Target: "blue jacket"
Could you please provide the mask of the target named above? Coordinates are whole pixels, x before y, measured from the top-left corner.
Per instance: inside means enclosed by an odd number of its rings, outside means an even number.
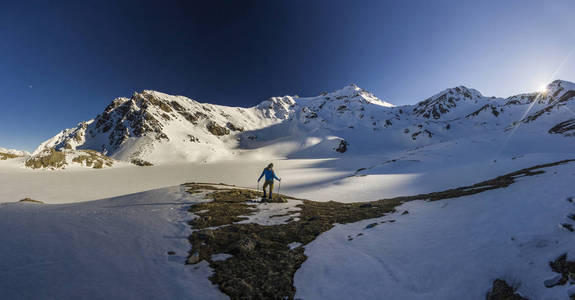
[[[274,171],[267,168],[265,168],[262,173],[258,180],[259,182],[264,175],[265,175],[265,180],[268,181],[272,180],[272,182],[274,178],[277,180],[281,180],[276,176]]]

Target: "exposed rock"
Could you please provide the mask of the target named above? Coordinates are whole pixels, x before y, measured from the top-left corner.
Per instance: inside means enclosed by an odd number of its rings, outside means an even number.
[[[575,136],[575,119],[572,119],[565,121],[558,124],[551,128],[548,132],[552,134],[563,134],[566,136]]]
[[[113,160],[99,152],[92,150],[76,150],[80,154],[72,159],[72,162],[78,163],[82,165],[96,169],[102,169],[105,165],[109,167],[113,165]]]
[[[215,123],[216,122],[210,121],[206,126],[207,130],[211,133],[216,136],[221,136],[228,135],[230,132],[230,130]]]
[[[62,169],[70,163],[76,163],[83,166],[98,169],[105,167],[111,167],[115,161],[103,154],[93,150],[66,150],[58,151],[52,148],[48,148],[32,156],[25,161],[25,166],[30,168],[37,169],[43,168],[48,169]]]
[[[416,140],[419,135],[423,134],[427,135],[427,137],[431,138],[433,135],[433,133],[426,129],[422,131],[418,131],[412,134],[412,139],[415,140]]]
[[[194,253],[188,257],[186,261],[186,264],[195,264],[201,261],[200,257],[198,253]]]
[[[153,164],[142,159],[136,158],[133,159],[132,158],[130,162],[135,165],[142,166],[153,166]]]
[[[254,240],[246,237],[239,240],[232,246],[232,250],[237,254],[243,255],[247,255],[255,250],[257,244]]]
[[[50,148],[43,151],[27,159],[24,166],[35,169],[46,168],[57,169],[62,168],[67,164],[66,160],[66,156],[64,153]]]
[[[545,284],[549,288],[558,285],[563,285],[567,283],[570,278],[569,277],[570,274],[575,273],[575,261],[567,261],[567,254],[565,253],[553,261],[549,262],[550,268],[555,272],[560,274],[561,276],[556,279],[552,284]]]
[[[188,137],[188,141],[191,142],[197,143],[201,141],[196,137],[192,135],[188,134],[187,137]]]
[[[500,114],[500,113],[494,105],[487,104],[485,105],[476,111],[467,115],[466,118],[474,117],[478,116],[481,112],[490,110],[492,114],[496,117]]]
[[[493,283],[491,290],[486,294],[486,300],[528,300],[517,293],[516,294],[516,289],[508,285],[505,281],[500,279],[496,279]]]
[[[561,227],[571,232],[574,232],[575,230],[572,224],[567,223],[563,223],[562,225],[561,223]]]
[[[226,125],[229,130],[234,131],[243,132],[245,128],[239,127],[230,122],[226,122],[228,123]]]
[[[37,200],[32,199],[27,197],[27,198],[22,199],[17,202],[21,202],[32,203],[40,204],[44,204],[44,202]]]
[[[339,144],[337,149],[336,147],[335,151],[336,151],[340,153],[345,153],[347,151],[349,144],[348,142],[342,139]]]
[[[374,227],[380,224],[378,223],[370,223],[372,224],[368,224],[365,228],[365,229],[369,229]]]

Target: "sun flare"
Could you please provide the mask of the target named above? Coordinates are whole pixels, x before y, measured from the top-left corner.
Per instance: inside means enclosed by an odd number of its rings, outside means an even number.
[[[547,85],[540,85],[537,90],[538,92],[543,94],[547,92]]]

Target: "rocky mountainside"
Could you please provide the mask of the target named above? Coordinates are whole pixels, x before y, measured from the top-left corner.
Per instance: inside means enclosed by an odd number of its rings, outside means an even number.
[[[507,99],[483,96],[479,91],[461,86],[448,89],[414,105],[395,106],[352,84],[334,92],[303,98],[295,96],[273,97],[251,108],[229,107],[203,103],[181,96],[173,96],[154,91],[146,90],[129,98],[116,98],[100,115],[73,128],[65,130],[38,146],[35,155],[47,148],[58,150],[91,149],[119,160],[158,163],[177,161],[205,161],[234,156],[250,150],[266,151],[267,154],[291,157],[325,156],[382,151],[382,147],[403,149],[475,134],[502,134],[511,129],[520,127],[541,134],[554,134],[568,136],[575,134],[575,84],[558,80],[550,83],[546,92],[516,95]]]

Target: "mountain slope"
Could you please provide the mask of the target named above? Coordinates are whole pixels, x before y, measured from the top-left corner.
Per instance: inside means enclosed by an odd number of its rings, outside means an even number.
[[[40,145],[35,154],[45,149],[89,149],[99,151],[118,160],[130,161],[135,159],[158,163],[177,161],[209,161],[224,158],[231,158],[253,150],[267,157],[315,158],[337,156],[344,152],[355,154],[365,154],[406,149],[478,134],[504,135],[508,129],[522,127],[535,134],[550,134],[573,135],[575,131],[575,84],[564,81],[553,81],[545,93],[523,94],[507,98],[486,97],[476,90],[461,86],[445,90],[417,104],[397,107],[352,84],[334,92],[303,98],[295,96],[273,97],[251,108],[229,107],[203,103],[181,96],[173,96],[149,90],[134,94],[131,98],[117,98],[96,118],[79,124],[74,128],[65,130]]]

